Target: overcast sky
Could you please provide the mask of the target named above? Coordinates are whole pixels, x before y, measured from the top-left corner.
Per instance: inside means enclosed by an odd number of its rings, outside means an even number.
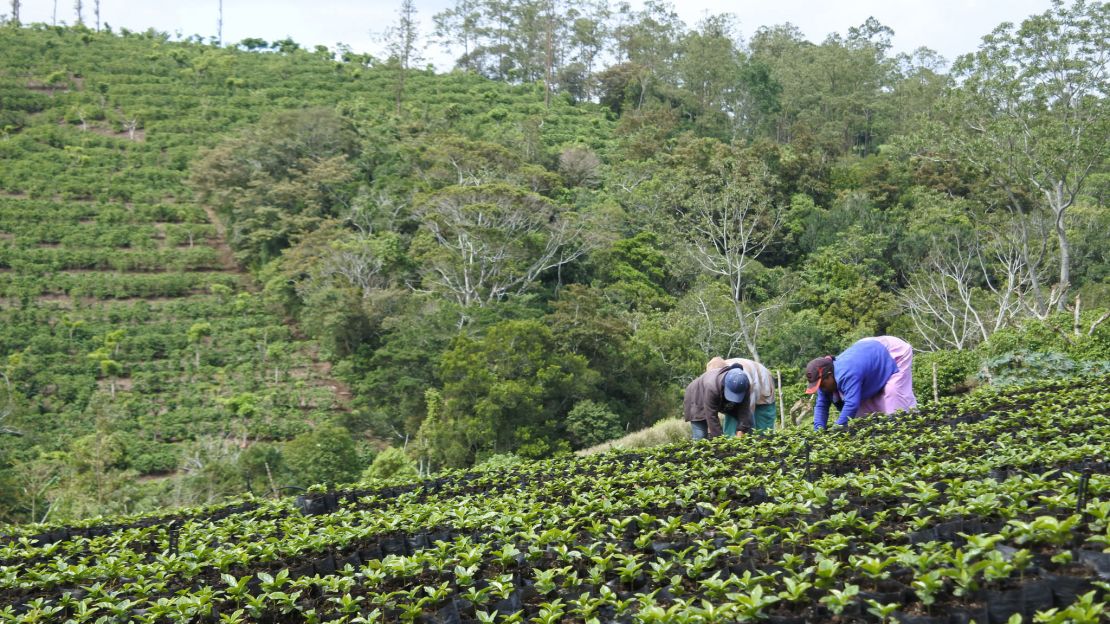
[[[741,34],[746,41],[758,27],[790,22],[799,28],[810,41],[819,42],[830,32],[844,33],[872,16],[895,31],[895,52],[908,52],[922,46],[933,48],[950,62],[958,55],[975,50],[981,38],[1003,21],[1019,22],[1027,16],[1048,10],[1051,0],[764,0],[756,1],[680,0],[676,2],[678,14],[689,27],[708,14],[731,13],[738,18]],[[334,49],[337,43],[345,43],[358,52],[378,53],[382,49],[375,35],[396,20],[397,1],[365,0],[224,0],[224,42],[235,42],[251,36],[271,41],[290,37],[307,48],[322,44]],[[101,22],[134,30],[154,29],[176,35],[216,36],[218,0],[101,0]],[[74,0],[22,0],[21,21],[52,23],[56,16],[57,23],[75,22]],[[450,0],[415,0],[425,36],[431,33],[431,16],[454,3]],[[425,50],[424,57],[446,71],[450,60],[434,45]],[[94,0],[84,0],[85,21],[92,26]],[[3,0],[0,12],[10,11],[10,0]],[[633,7],[643,4],[640,0],[632,0]]]

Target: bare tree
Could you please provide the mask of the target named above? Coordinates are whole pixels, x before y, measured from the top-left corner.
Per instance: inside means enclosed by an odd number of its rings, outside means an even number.
[[[384,262],[381,256],[375,253],[369,237],[359,235],[352,240],[338,241],[331,245],[331,253],[324,257],[320,276],[325,278],[339,277],[345,280],[351,285],[359,289],[364,299],[368,298],[374,291],[387,285],[387,281],[383,275]]]
[[[13,24],[20,25],[20,0],[12,0],[11,5],[11,9],[12,13],[11,20]]]
[[[100,0],[94,0],[94,6],[95,28],[98,33],[100,30]]]
[[[426,284],[445,293],[463,306],[483,306],[529,289],[542,274],[571,262],[585,254],[590,244],[585,232],[585,224],[574,215],[563,212],[552,202],[543,197],[501,185],[458,187],[444,190],[417,206],[416,213],[423,221],[423,226],[435,245],[423,251]]]
[[[789,303],[791,293],[784,293],[755,305],[745,301],[738,307],[727,288],[717,289],[722,285],[716,282],[699,291],[692,299],[693,314],[701,320],[696,336],[701,350],[708,357],[715,354],[723,354],[729,358],[741,352],[751,353],[754,358],[758,358],[758,345],[766,329],[765,325],[773,314]],[[738,313],[743,315],[741,323],[737,323]]]
[[[138,119],[132,118],[125,121],[124,126],[128,133],[129,140],[133,141],[137,139],[135,134],[138,127]],[[192,240],[191,242],[192,233],[190,233],[190,246],[192,246]]]
[[[769,184],[771,175],[762,164],[753,164],[752,168],[744,171],[725,166],[696,185],[688,202],[684,218],[691,234],[690,252],[700,268],[710,275],[723,279],[728,286],[735,319],[740,337],[754,360],[759,360],[757,345],[758,328],[767,313],[782,302],[765,305],[756,304],[750,299],[747,286],[751,266],[770,243],[782,222],[782,211],[770,201]]]
[[[1018,27],[1006,22],[984,39],[977,52],[959,58],[952,69],[959,82],[943,102],[947,107],[939,117],[939,141],[951,155],[979,172],[1007,197],[1016,219],[1044,208],[1051,215],[1059,272],[1053,291],[1044,299],[1040,283],[1030,285],[1038,299],[1037,315],[1043,315],[1046,303],[1062,310],[1070,279],[1071,250],[1066,227],[1067,214],[1092,173],[1103,167],[1110,147],[1105,138],[1110,128],[1105,99],[1110,89],[1107,70],[1110,59],[1105,43],[1110,37],[1110,24],[1105,3],[1076,0],[1070,8],[1057,0],[1048,12],[1028,18]]]
[[[986,339],[997,330],[1009,324],[1023,312],[1023,300],[1028,287],[1021,251],[1013,244],[995,247],[992,259],[987,257],[978,239],[967,242],[957,239],[950,249],[934,240],[933,249],[921,270],[914,274],[899,295],[900,301],[920,335],[931,349],[966,349]],[[988,266],[988,259],[996,261]]]
[[[83,18],[83,0],[75,0],[75,4],[74,6],[76,14],[76,23],[80,25],[84,25]]]
[[[223,43],[222,35],[223,25],[223,0],[219,0],[218,3],[217,36],[217,42],[221,47]]]
[[[346,224],[354,228],[364,237],[371,237],[379,228],[392,229],[403,212],[409,208],[408,202],[400,200],[385,191],[379,190],[371,194],[359,193],[340,214],[340,219]]]
[[[28,519],[32,522],[46,522],[53,510],[55,501],[51,500],[50,491],[59,481],[63,470],[63,465],[61,461],[54,459],[40,458],[25,462],[17,463],[13,468],[16,473],[22,496],[22,504],[28,507],[29,515]]]

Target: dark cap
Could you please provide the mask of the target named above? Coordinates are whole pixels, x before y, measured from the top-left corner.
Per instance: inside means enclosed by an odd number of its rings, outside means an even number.
[[[833,372],[833,364],[834,360],[833,356],[823,356],[812,360],[807,364],[805,372],[808,386],[806,390],[806,394],[812,394],[816,392],[822,379]]]
[[[730,370],[725,374],[723,382],[723,393],[726,400],[735,403],[742,403],[746,401],[750,386],[750,381],[746,373],[738,367]]]

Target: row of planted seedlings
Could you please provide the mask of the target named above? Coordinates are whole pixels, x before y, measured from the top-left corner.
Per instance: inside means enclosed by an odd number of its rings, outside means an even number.
[[[0,229],[8,225],[40,220],[47,215],[51,222],[70,223],[98,221],[104,223],[208,223],[207,215],[201,207],[194,204],[130,204],[37,200],[20,197],[0,197]]]
[[[118,223],[57,223],[39,220],[7,223],[0,228],[0,232],[10,235],[9,246],[14,249],[27,251],[44,245],[56,245],[62,248],[157,248],[162,240],[168,247],[191,243],[198,244],[217,237],[216,227],[209,223],[172,223],[164,224],[142,223],[138,224]]]
[[[46,276],[0,273],[0,296],[13,297],[38,296],[53,294],[75,297],[93,297],[103,299],[145,297],[177,297],[207,292],[213,283],[234,288],[241,278],[237,274],[224,271],[197,271],[182,273],[132,273],[128,274],[103,272],[85,273],[54,273]]]
[[[819,444],[826,436],[808,438],[795,432],[786,453],[781,448],[783,438],[776,438],[774,454],[759,446],[739,448],[727,446],[707,451],[720,458],[741,462],[778,460],[780,467],[803,458],[807,474],[842,471],[848,462],[865,469],[882,463],[888,449],[897,452],[915,451],[921,444],[916,439],[921,430],[979,421],[1001,409],[1011,417],[997,420],[995,429],[984,430],[983,436],[997,436],[1001,430],[1019,428],[1012,415],[1016,404],[1028,406],[1039,394],[1048,393],[1048,401],[1057,404],[1068,399],[1059,392],[1082,392],[1089,401],[1071,406],[1069,410],[1086,407],[1097,412],[1104,403],[1096,397],[1086,397],[1091,381],[1076,380],[1069,382],[1055,382],[1046,388],[1017,393],[1008,390],[980,393],[972,398],[947,399],[926,412],[913,416],[902,414],[892,419],[871,418],[854,421],[854,427],[844,432],[856,438],[855,444],[889,441],[884,448],[838,454],[839,444]],[[364,507],[372,506],[369,501],[394,501],[399,495],[411,492],[420,500],[516,490],[536,481],[553,481],[627,472],[628,468],[644,462],[679,466],[688,464],[688,459],[673,446],[651,450],[625,451],[592,457],[548,461],[506,471],[502,470],[456,472],[410,484],[311,494],[297,499],[302,511],[313,514],[335,512],[341,504],[357,501]],[[192,511],[168,514],[154,521],[149,517],[137,517],[129,522],[105,523],[94,518],[73,527],[58,527],[45,531],[34,526],[14,527],[6,539],[27,538],[30,544],[51,543],[65,539],[109,534],[115,531],[136,526],[167,525],[175,520],[228,515],[227,509],[239,510],[241,502],[209,506]],[[963,452],[979,438],[963,434],[947,447]],[[167,307],[187,311],[197,307],[186,300]],[[1018,465],[1027,464],[1028,453],[1020,448],[1015,460]],[[831,457],[810,456],[815,443],[819,455],[822,448],[832,450]],[[993,474],[1004,476],[1010,464],[990,469]],[[283,506],[275,506],[273,514],[286,515],[289,510]],[[209,312],[214,302],[207,300],[196,303]],[[1091,422],[1078,422],[1077,428],[1087,428]],[[1105,387],[1101,379],[1094,387]],[[242,503],[253,509],[256,503]],[[996,448],[993,457],[999,458]]]
[[[606,619],[676,617],[748,619],[780,611],[776,618],[828,618],[831,614],[889,616],[906,602],[927,614],[931,607],[974,618],[975,610],[953,606],[988,591],[979,622],[1008,617],[1007,608],[1023,611],[1050,609],[1054,600],[1068,609],[1067,618],[1096,607],[1094,593],[1078,600],[1079,590],[1089,588],[1090,547],[1064,551],[1062,544],[1105,545],[1108,505],[1099,499],[1110,485],[1102,475],[1088,479],[1083,509],[1089,520],[1069,513],[1080,495],[1079,480],[1058,473],[1041,478],[1015,477],[1000,484],[991,479],[906,483],[880,473],[807,481],[796,473],[782,476],[759,504],[696,503],[678,498],[667,508],[647,499],[638,515],[597,516],[594,504],[516,513],[487,506],[461,512],[480,516],[487,528],[462,535],[448,531],[427,548],[427,536],[412,536],[413,555],[384,554],[371,549],[312,562],[284,560],[278,571],[220,575],[227,588],[213,591],[213,579],[203,578],[181,598],[156,597],[166,586],[156,574],[113,592],[108,583],[91,585],[90,594],[64,593],[59,603],[91,617],[87,601],[139,608],[130,615],[145,621],[179,621],[217,613],[263,621],[300,621],[307,617],[342,619],[351,608],[389,620],[490,618],[491,611],[516,612],[546,621],[600,615]],[[760,491],[756,478],[739,479],[731,486]],[[940,540],[914,540],[932,522]],[[1061,581],[1070,566],[1079,568],[1067,594]],[[852,498],[874,501],[869,512],[852,507]],[[1018,597],[1003,590],[1019,578]],[[33,600],[26,614],[43,612]],[[903,499],[902,508],[878,504]],[[670,494],[690,493],[689,488],[676,488]]]
[[[192,247],[168,249],[132,249],[122,250],[110,247],[21,249],[9,246],[0,247],[0,268],[9,268],[14,271],[42,273],[68,270],[137,271],[184,271],[218,269],[223,267],[219,253],[214,247],[198,245]]]
[[[423,494],[441,492],[445,493],[460,489],[473,492],[483,492],[487,487],[513,485],[513,480],[504,479],[503,475],[495,473],[484,475],[472,473],[465,473],[456,477],[447,477],[423,484],[419,484],[406,487],[389,487],[381,492],[390,497],[408,490],[412,490]],[[607,462],[607,464],[617,465],[622,472],[629,462],[621,460],[636,460],[641,455],[637,453],[627,453],[615,457],[616,462]],[[558,475],[552,470],[546,469],[536,475],[520,477],[523,479],[532,479],[537,476],[547,479],[558,479]],[[668,453],[659,457],[660,460],[668,460],[679,463],[683,460]],[[575,471],[589,470],[589,466],[581,465],[575,465]],[[743,453],[733,455],[735,457],[743,457]],[[725,450],[731,454],[734,450]],[[333,501],[336,496],[332,495]]]
[[[561,463],[552,469],[544,464],[536,464],[544,470],[534,471],[517,470],[519,475],[508,476],[497,472],[477,475],[477,479],[439,479],[425,485],[418,484],[406,487],[390,487],[380,491],[388,499],[406,491],[412,491],[425,500],[429,493],[447,496],[453,491],[481,493],[490,487],[507,484],[512,487],[517,481],[522,484],[538,479],[563,483],[568,479],[574,480],[577,473],[585,473],[588,480],[600,475],[605,467],[616,467],[615,474],[628,473],[628,465],[635,465],[644,455],[637,452],[615,456],[616,462],[599,463],[595,462]],[[721,459],[746,464],[749,459],[766,461],[766,454],[756,447],[749,449],[729,447],[708,451],[723,457]],[[698,450],[677,450],[671,449],[655,459],[671,465],[686,464],[689,459],[682,454],[694,457]],[[962,448],[951,443],[969,437],[968,433],[962,433],[954,440],[948,440],[937,446],[962,452]],[[881,454],[873,449],[861,449],[866,453],[859,453],[874,457]],[[866,439],[857,442],[873,443],[882,438],[868,435]],[[907,460],[919,463],[916,453],[907,453]],[[840,444],[825,444],[826,449],[837,449]],[[1019,449],[1015,454],[1028,457],[1028,452]],[[814,463],[813,471],[821,470],[820,464]],[[474,473],[460,475],[464,477],[475,477]],[[634,482],[639,478],[635,475],[629,478]],[[1059,433],[1058,428],[1047,433]],[[618,461],[630,458],[633,462]],[[991,435],[997,435],[998,431],[991,431]],[[789,459],[796,461],[798,457],[794,456]],[[760,470],[766,470],[766,466],[760,466]]]
[[[519,553],[528,553],[516,565],[512,594],[496,604],[503,607],[521,606],[518,611],[532,617],[562,618],[567,613],[559,612],[537,574],[553,574],[562,567],[535,555],[538,549],[549,555],[554,541],[579,552],[589,543],[629,558],[624,576],[628,587],[611,586],[616,576],[607,579],[610,585],[598,584],[596,574],[577,584],[589,570],[580,570],[556,583],[559,595],[567,596],[566,587],[573,587],[572,594],[580,588],[594,585],[596,592],[576,596],[585,600],[606,600],[604,587],[608,587],[617,602],[611,615],[634,612],[639,618],[652,617],[663,607],[667,618],[678,617],[679,611],[697,617],[724,617],[742,603],[738,595],[758,596],[767,604],[745,617],[755,616],[781,601],[780,594],[789,588],[748,588],[748,593],[727,591],[722,602],[714,586],[724,579],[727,590],[737,590],[735,562],[729,563],[728,571],[720,570],[713,581],[701,574],[682,574],[689,583],[698,582],[698,587],[664,587],[667,592],[644,590],[641,576],[627,576],[633,569],[642,572],[689,548],[689,541],[712,539],[717,542],[711,553],[729,545],[736,546],[727,535],[728,525],[747,531],[755,526],[802,524],[822,526],[820,516],[829,512],[834,504],[850,505],[850,497],[838,496],[835,503],[827,500],[829,480],[846,478],[825,476],[810,484],[804,471],[778,472],[757,478],[758,471],[742,474],[715,455],[730,445],[737,459],[746,454],[754,458],[761,443],[745,447],[729,442],[673,451],[687,454],[685,465],[666,462],[662,467],[648,455],[636,454],[638,467],[624,466],[624,476],[600,480],[595,476],[588,480],[535,486],[514,496],[488,497],[467,497],[453,502],[451,513],[443,513],[434,502],[402,506],[405,515],[399,523],[391,510],[392,521],[385,521],[373,511],[350,509],[350,504],[335,513],[311,519],[294,515],[285,516],[280,522],[244,520],[244,525],[219,527],[213,524],[201,524],[200,531],[176,536],[179,544],[201,538],[201,543],[175,555],[167,548],[147,565],[122,555],[120,545],[102,544],[101,552],[112,555],[118,563],[118,570],[80,588],[79,592],[61,593],[62,600],[90,601],[109,595],[105,603],[135,603],[162,604],[153,610],[138,605],[140,615],[154,621],[167,617],[200,617],[209,607],[227,617],[240,610],[244,617],[297,620],[310,610],[320,617],[343,617],[342,611],[360,604],[360,613],[400,619],[430,616],[434,612],[446,617],[483,618],[485,602],[471,600],[475,591],[507,586],[502,579],[484,573],[507,574],[493,565],[451,560],[446,562],[427,553],[439,552],[434,548],[426,548],[428,542],[435,541],[440,549],[458,541],[467,548],[513,545]],[[940,535],[951,537],[953,523],[975,530],[976,522],[991,522],[1005,528],[1001,523],[1011,521],[1034,526],[1047,525],[1066,504],[1059,505],[1060,496],[1067,500],[1069,483],[1079,482],[1056,479],[1045,481],[1051,483],[1064,482],[1064,490],[1046,489],[1036,490],[1030,476],[1016,477],[1004,483],[1017,487],[1010,497],[1020,504],[1012,518],[1001,512],[978,521],[975,503],[962,510],[961,504],[976,500],[984,513],[994,510],[998,500],[989,496],[998,485],[993,479],[968,481],[980,485],[979,490],[962,487],[958,496],[952,496],[950,486],[938,487],[943,491],[925,512],[906,503],[897,518],[886,511],[864,516],[870,533],[881,537],[880,542],[867,542],[866,537],[850,547],[857,551],[865,544],[888,546],[892,544],[915,548],[916,553],[931,553],[929,542],[920,545],[922,532],[928,536],[929,524],[941,519],[935,530]],[[810,608],[825,608],[829,614],[865,614],[894,614],[902,603],[893,601],[871,604],[865,601],[878,601],[880,597],[860,597],[860,583],[830,584],[824,581],[807,588]],[[618,542],[607,531],[605,521],[626,531],[632,521],[641,532],[665,515],[669,526],[684,526],[687,537],[684,547],[676,549],[677,542],[666,542],[660,534],[624,534]],[[1075,464],[1078,456],[1103,454],[1104,446],[1068,439],[1052,447],[1063,464]],[[980,455],[980,462],[934,462],[935,474],[975,474],[997,469],[997,464]],[[1088,480],[1088,490],[1097,494],[1082,509],[1102,518],[1089,522],[1091,536],[1105,532],[1104,513],[1098,502],[1106,484],[1097,476]],[[808,548],[804,537],[800,540],[787,541],[808,566],[828,572],[832,557],[818,548]],[[922,486],[918,483],[908,490],[907,481],[892,476],[900,466],[890,465],[891,470],[875,473],[887,481],[888,492],[913,499]],[[353,579],[352,596],[329,594],[324,586],[335,576]],[[475,565],[482,574],[472,585],[454,580],[452,575]],[[34,601],[44,601],[43,609],[58,606],[46,594],[22,603],[28,614],[38,613]],[[857,495],[863,500],[869,495],[873,497],[881,480],[863,479]],[[282,578],[293,587],[304,586],[290,603],[292,593],[273,586],[273,578]],[[385,574],[388,591],[384,591],[378,582],[364,582],[366,570],[375,571],[372,576]],[[935,430],[940,436],[931,443],[950,443],[953,432],[950,426]],[[397,529],[403,527],[424,527],[441,540],[432,540],[427,531],[405,533]],[[686,526],[713,507],[712,522],[695,522],[693,526]],[[1081,548],[1080,567],[1088,564],[1094,550]],[[224,541],[235,544],[233,551],[221,553],[214,543]],[[251,543],[235,543],[235,537],[245,534],[256,535]],[[1023,612],[1051,605],[1021,602]],[[221,585],[220,580],[234,583],[236,588],[229,586],[223,594],[212,587]],[[1028,567],[1019,554],[1015,570],[1026,573]],[[196,592],[209,597],[199,606],[191,601]],[[71,577],[58,583],[57,587],[73,587],[77,580]],[[929,597],[919,597],[918,612],[930,605]],[[182,575],[174,575],[175,569],[194,581],[192,586],[181,584]],[[1039,497],[1046,497],[1058,503],[1032,505]],[[893,502],[876,499],[881,510],[889,510]],[[72,597],[87,590],[94,586],[93,597]],[[723,613],[697,611],[710,607],[726,609]],[[167,596],[189,589],[181,600]],[[332,572],[342,564],[347,566],[345,575]],[[938,572],[944,586],[951,574]],[[1062,522],[1073,526],[1080,522],[1069,517]],[[836,445],[848,443],[850,438],[834,439]],[[1064,602],[1062,596],[1050,595],[1050,601]],[[843,525],[833,535],[841,536],[847,533]],[[769,472],[774,468],[765,462],[760,468]],[[655,510],[655,515],[640,511],[636,520],[636,510]],[[212,565],[214,560],[221,576],[219,581]],[[1024,538],[1016,535],[1017,544],[1008,546],[1015,549]],[[754,565],[755,557],[747,556],[748,565]],[[757,492],[756,496],[740,496],[744,492]],[[695,555],[706,556],[700,545]],[[1095,595],[1086,597],[1092,608]],[[1043,460],[1052,461],[1051,454],[1043,454]],[[130,576],[112,575],[125,570]],[[469,598],[459,597],[464,592],[472,592]],[[1068,416],[1059,422],[1070,426]],[[405,494],[400,499],[412,499],[413,494]],[[705,592],[699,587],[703,579],[706,583]],[[882,599],[898,592],[887,591]],[[569,536],[562,540],[554,540],[558,535]],[[567,492],[571,492],[573,501],[567,501]],[[413,572],[396,574],[394,569]],[[231,601],[227,592],[238,595]],[[810,536],[811,531],[801,531],[801,535]],[[514,480],[515,475],[498,475]],[[493,609],[505,615],[505,608]],[[212,540],[204,541],[205,535],[212,535]],[[721,517],[722,510],[732,515]],[[996,534],[1005,539],[1005,531]],[[960,481],[962,476],[948,477]],[[290,571],[282,577],[280,570]],[[961,585],[958,592],[967,593]],[[263,546],[252,549],[256,542]],[[636,604],[629,603],[638,595]],[[593,553],[594,545],[586,549]]]

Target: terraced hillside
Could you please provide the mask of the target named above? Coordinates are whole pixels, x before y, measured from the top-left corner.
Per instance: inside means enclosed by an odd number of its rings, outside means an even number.
[[[77,526],[27,527],[10,534],[0,552],[0,592],[7,621],[140,622],[735,622],[1103,622],[1110,593],[1110,408],[1110,378],[983,392],[958,400],[945,400],[917,414],[863,417],[841,432],[788,431],[750,437],[448,474],[437,479],[277,501],[246,500],[159,517],[128,517]]]
[[[87,449],[88,459],[75,470],[102,472],[92,491],[53,496],[56,514],[75,515],[115,508],[120,511],[198,500],[173,493],[172,481],[133,478],[200,471],[211,457],[231,455],[258,441],[286,440],[346,410],[346,388],[332,379],[315,343],[303,339],[257,297],[255,283],[235,262],[214,214],[191,202],[184,183],[188,161],[198,148],[235,124],[236,109],[222,106],[231,95],[222,80],[185,80],[181,63],[204,53],[202,46],[176,56],[158,40],[97,36],[81,43],[81,34],[70,31],[33,32],[5,29],[0,74],[7,125],[0,149],[0,352],[15,414],[3,424],[25,436],[7,441],[10,454],[25,460],[58,450]],[[136,54],[156,56],[142,72],[133,72]],[[35,516],[50,515],[45,495]],[[205,98],[219,98],[221,104],[205,111]],[[66,468],[54,467],[54,479],[67,479]],[[231,117],[211,118],[216,109],[233,112]]]
[[[344,408],[343,390],[329,377],[313,343],[301,340],[252,293],[253,282],[237,268],[209,216],[195,205],[45,200],[11,196],[0,198],[0,299],[0,350],[8,355],[8,374],[27,404],[8,425],[26,434],[22,441],[42,450],[66,448],[79,440],[112,457],[101,460],[141,476],[176,472],[186,460],[187,447],[205,439],[229,452],[257,441],[288,439]]]
[[[243,251],[262,224],[244,225],[197,202],[190,179],[199,155],[278,111],[307,109],[334,111],[362,133],[353,152],[369,160],[398,132],[418,132],[417,128],[482,126],[487,134],[516,136],[525,119],[547,110],[535,86],[509,87],[470,76],[414,72],[406,84],[418,96],[406,103],[404,121],[377,122],[397,112],[392,73],[355,54],[336,60],[328,50],[305,51],[289,41],[258,52],[171,40],[163,33],[113,33],[39,26],[0,29],[0,331],[0,425],[23,434],[21,438],[0,436],[0,462],[7,468],[9,499],[0,514],[16,521],[82,517],[104,511],[130,512],[211,501],[228,492],[243,492],[251,478],[272,491],[285,484],[311,484],[272,476],[271,450],[260,450],[249,467],[237,458],[259,442],[287,440],[328,420],[350,424],[348,390],[332,378],[327,348],[304,338],[310,328],[295,328],[266,304],[251,273],[261,262]],[[554,146],[599,123],[599,117],[559,100],[536,128],[535,139]],[[378,442],[357,424],[351,426],[363,459]],[[193,478],[190,488],[165,475]]]

